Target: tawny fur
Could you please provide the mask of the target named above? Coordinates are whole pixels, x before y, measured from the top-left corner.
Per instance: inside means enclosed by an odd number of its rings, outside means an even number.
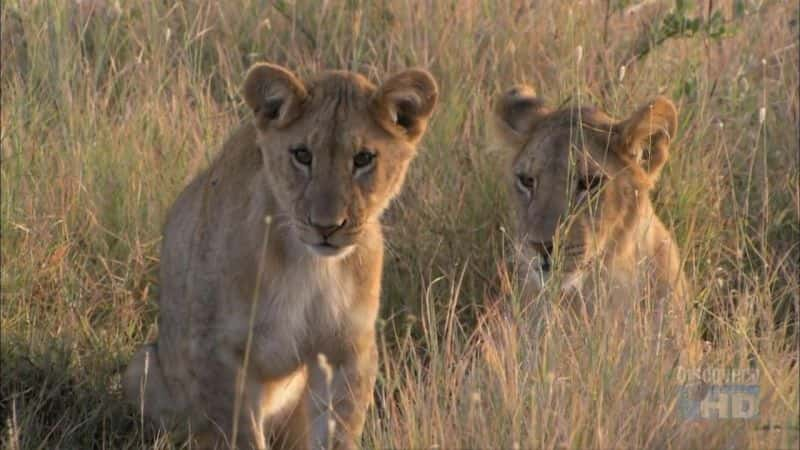
[[[402,71],[377,88],[357,74],[331,71],[305,83],[282,67],[261,63],[249,71],[242,93],[255,118],[231,134],[215,161],[185,189],[169,212],[162,249],[159,331],[158,341],[145,346],[135,355],[123,378],[127,396],[152,420],[165,426],[188,425],[201,448],[351,448],[357,446],[372,393],[377,367],[374,326],[379,307],[383,243],[378,217],[399,189],[436,100],[436,86],[429,74],[420,70]],[[354,167],[354,155],[365,149],[375,154],[374,164],[366,171]],[[342,225],[326,239],[313,223],[339,220]],[[314,157],[308,168],[298,163],[291,151],[305,147]]]
[[[590,312],[604,299],[603,307],[614,307],[624,314],[645,301],[654,327],[679,340],[678,346],[686,345],[690,328],[686,324],[687,285],[682,269],[678,248],[670,233],[655,213],[650,198],[650,193],[669,154],[669,145],[677,126],[677,110],[667,98],[659,97],[645,105],[624,121],[614,121],[602,112],[591,108],[569,108],[551,111],[528,86],[518,86],[499,96],[495,103],[494,117],[500,139],[510,150],[512,159],[509,177],[517,222],[518,268],[524,279],[524,290],[528,296],[537,296],[558,278],[553,273],[561,274],[561,294],[584,312]],[[551,270],[542,270],[544,260],[551,262]]]

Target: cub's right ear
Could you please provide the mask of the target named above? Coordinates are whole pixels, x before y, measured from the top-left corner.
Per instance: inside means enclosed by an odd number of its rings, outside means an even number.
[[[248,71],[242,90],[245,101],[253,111],[255,123],[258,128],[264,130],[271,126],[279,128],[285,127],[300,115],[304,101],[308,98],[308,93],[302,82],[287,69],[280,66],[266,63],[261,63],[253,66]]]
[[[494,103],[494,118],[495,126],[502,139],[513,145],[523,145],[538,121],[551,111],[544,106],[544,102],[535,95],[535,91],[530,86],[520,85],[512,88],[502,94],[497,96]]]
[[[379,123],[383,125],[386,130],[399,137],[403,137],[411,142],[416,142],[423,134],[438,98],[438,87],[432,75],[424,69],[408,69],[394,75],[384,82],[373,95],[372,104],[373,112]]]

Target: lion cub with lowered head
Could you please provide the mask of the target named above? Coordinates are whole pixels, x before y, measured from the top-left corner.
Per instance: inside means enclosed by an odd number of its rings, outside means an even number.
[[[544,290],[556,264],[563,276],[561,288],[573,298],[577,294],[590,311],[599,291],[608,296],[613,304],[627,308],[637,299],[650,301],[655,320],[666,325],[665,318],[678,327],[675,331],[682,333],[687,292],[678,250],[669,232],[654,212],[649,193],[669,155],[669,144],[677,129],[677,111],[670,100],[659,96],[623,121],[614,121],[602,112],[592,108],[551,110],[527,86],[517,86],[496,99],[494,115],[501,140],[514,151],[511,180],[518,221],[520,268],[526,279],[526,291],[535,294]]]
[[[282,448],[352,448],[358,444],[378,367],[374,327],[379,305],[383,244],[379,216],[399,190],[437,99],[437,85],[428,72],[414,69],[400,72],[377,88],[359,74],[331,71],[304,82],[283,67],[260,63],[249,70],[242,92],[255,118],[231,135],[216,160],[183,191],[169,213],[162,246],[159,336],[157,342],[144,346],[134,357],[124,376],[125,393],[150,418],[165,424],[188,423],[203,447],[264,448],[269,444]]]

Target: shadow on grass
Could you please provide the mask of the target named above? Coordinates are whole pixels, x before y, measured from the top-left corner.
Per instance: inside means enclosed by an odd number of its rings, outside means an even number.
[[[123,401],[119,383],[119,372],[125,366],[120,354],[97,352],[92,353],[103,357],[81,355],[75,347],[65,340],[40,341],[33,349],[29,341],[19,336],[3,336],[0,352],[0,417],[2,429],[0,433],[3,449],[53,448],[85,449],[102,448],[132,448],[151,447],[156,435],[149,431],[143,432],[134,409]]]

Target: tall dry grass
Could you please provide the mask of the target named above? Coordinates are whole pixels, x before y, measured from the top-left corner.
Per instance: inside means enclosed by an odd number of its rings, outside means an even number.
[[[245,70],[252,62],[267,60],[287,65],[303,75],[334,67],[357,71],[373,79],[408,65],[428,67],[441,83],[441,102],[401,196],[385,216],[388,237],[381,328],[382,368],[364,438],[365,448],[675,448],[796,447],[798,438],[797,326],[800,297],[800,189],[798,185],[798,5],[778,0],[697,2],[690,15],[706,18],[719,9],[733,33],[716,39],[705,34],[660,40],[652,33],[675,6],[670,1],[361,1],[123,2],[85,1],[2,1],[1,218],[2,277],[0,413],[3,448],[172,448],[183,444],[166,434],[148,431],[131,408],[120,403],[119,372],[136,347],[155,330],[159,233],[166,209],[190,178],[205,166],[227,134],[247,114],[237,91]],[[653,197],[660,215],[677,236],[710,344],[705,365],[723,368],[757,367],[760,374],[761,402],[758,420],[685,422],[676,409],[678,381],[674,362],[656,360],[647,339],[630,324],[638,314],[601,314],[589,323],[577,322],[562,310],[517,298],[507,255],[509,228],[504,149],[494,143],[487,128],[490,97],[517,81],[532,83],[551,104],[596,104],[620,118],[659,92],[672,97],[680,107],[680,129],[671,160]]]

